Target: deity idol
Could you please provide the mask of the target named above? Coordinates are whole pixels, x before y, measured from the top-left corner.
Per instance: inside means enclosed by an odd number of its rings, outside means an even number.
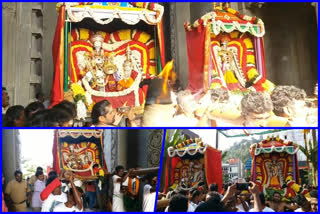
[[[117,71],[117,67],[114,63],[113,61],[114,59],[113,52],[109,57],[107,63],[105,63],[103,68],[106,78],[106,85],[105,90],[109,92],[112,92],[117,91],[117,81],[115,77]]]
[[[137,74],[133,69],[133,64],[131,56],[132,53],[130,49],[130,48],[129,44],[126,51],[126,58],[123,63],[123,76],[121,80],[119,80],[118,85],[118,90],[121,90],[129,88],[133,83],[134,82],[134,78],[138,75]]]
[[[283,174],[283,163],[277,161],[278,157],[277,155],[273,154],[271,157],[272,161],[271,162],[267,162],[265,163],[268,174],[268,180],[266,186],[266,188],[270,188],[279,189],[283,186],[284,182],[282,172]]]
[[[74,170],[83,169],[83,156],[85,155],[79,154],[86,149],[86,147],[80,148],[78,148],[76,144],[70,144],[69,147],[69,152],[64,152],[62,153],[64,160],[65,164],[71,169],[76,169]],[[86,153],[87,155],[87,152]]]
[[[221,68],[224,78],[224,80],[229,90],[245,90],[245,82],[243,82],[242,78],[238,77],[236,72],[237,70],[235,61],[236,57],[230,48],[228,48],[229,39],[228,37],[224,37],[220,40],[222,45],[220,51],[218,52],[218,56],[220,57],[222,64],[222,70]]]
[[[104,90],[104,86],[106,85],[105,80],[105,76],[103,72],[103,67],[106,60],[106,57],[104,56],[104,52],[102,48],[103,41],[104,41],[103,37],[99,34],[94,34],[90,39],[90,41],[93,45],[93,51],[92,55],[86,54],[85,55],[85,59],[86,63],[80,62],[82,66],[81,65],[81,69],[83,66],[85,68],[82,70],[87,70],[87,74],[86,72],[85,77],[87,81],[91,83],[91,87],[93,88],[97,88],[99,90]],[[79,61],[79,56],[78,59]]]
[[[190,166],[192,174],[191,181],[192,179],[192,186],[196,185],[201,182],[202,182],[204,178],[203,175],[203,165],[200,161],[196,161],[191,165]]]
[[[113,62],[113,54],[108,58],[104,55],[104,51],[102,47],[104,40],[103,36],[97,33],[90,38],[90,41],[93,45],[93,52],[91,56],[86,53],[86,61],[85,65],[87,72],[85,75],[86,80],[90,83],[90,87],[95,90],[100,91],[107,92],[112,91],[116,91],[116,80],[114,76],[117,70],[116,66]]]

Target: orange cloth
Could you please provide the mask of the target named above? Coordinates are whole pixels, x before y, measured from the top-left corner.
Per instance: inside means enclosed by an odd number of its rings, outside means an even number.
[[[135,182],[136,184],[135,188],[135,192],[133,192],[133,188],[132,183],[133,183],[132,181],[133,179],[129,177],[128,186],[128,190],[131,194],[136,196],[137,194],[138,196],[139,186],[139,179],[135,178]]]
[[[86,182],[86,186],[84,187],[86,187],[86,191],[89,192],[95,192],[96,190],[95,191],[95,186],[94,182],[91,182],[91,184],[87,183]]]
[[[130,79],[123,79],[118,82],[118,90],[123,90],[128,88],[132,85],[134,81],[132,77],[128,78]]]
[[[8,212],[8,209],[5,203],[4,199],[4,195],[2,192],[2,212]]]
[[[274,176],[272,178],[271,176],[270,185],[268,186],[276,188],[281,188],[281,187],[278,177]]]

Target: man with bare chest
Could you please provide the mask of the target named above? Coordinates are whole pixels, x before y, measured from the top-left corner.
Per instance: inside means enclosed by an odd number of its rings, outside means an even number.
[[[297,207],[293,205],[288,204],[285,202],[283,202],[281,201],[281,197],[280,193],[276,192],[275,192],[273,196],[273,200],[271,201],[267,201],[266,204],[272,209],[277,212],[284,212],[286,208],[290,210],[294,210],[298,208],[299,207]]]

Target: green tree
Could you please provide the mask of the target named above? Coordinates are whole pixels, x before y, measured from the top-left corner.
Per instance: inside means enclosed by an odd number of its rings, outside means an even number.
[[[228,155],[228,152],[226,151],[222,151],[221,156],[222,162],[225,162]]]
[[[223,174],[223,184],[225,184],[229,183],[229,179],[230,181],[229,176],[228,174],[227,174]]]
[[[23,155],[21,161],[22,171],[24,172],[23,175],[23,179],[27,179],[27,177],[30,177],[35,174],[37,166],[31,163],[31,159],[29,158],[25,158]]]
[[[309,174],[309,181],[311,181],[314,186],[318,186],[318,141],[316,140],[309,140],[309,142],[307,142],[307,134],[311,132],[311,130],[307,129],[305,130],[304,131],[304,136],[305,146],[303,146],[299,145],[299,148],[302,153],[306,156],[308,165],[309,165],[308,176]]]
[[[165,142],[163,154],[162,168],[161,173],[161,177],[160,182],[161,180],[160,186],[160,190],[161,192],[164,188],[165,184],[165,176],[169,176],[170,175],[166,175],[167,167],[167,162],[168,152],[167,152],[169,147],[174,146],[186,140],[186,138],[182,133],[181,135],[181,130],[173,130],[173,132],[167,130],[166,133],[165,138]]]
[[[182,133],[181,135],[181,130],[174,130],[173,134],[171,135],[167,130],[165,138],[164,156],[166,158],[168,154],[167,153],[168,148],[171,147],[172,147],[186,140],[186,138]]]

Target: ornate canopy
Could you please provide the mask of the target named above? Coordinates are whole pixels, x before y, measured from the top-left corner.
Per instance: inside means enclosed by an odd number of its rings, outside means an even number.
[[[163,13],[164,11],[163,6],[155,3],[146,3],[110,2],[103,2],[87,3],[74,2],[70,3],[57,3],[57,10],[60,6],[65,5],[66,7],[67,16],[70,22],[81,22],[84,18],[89,18],[93,19],[96,23],[105,25],[111,23],[115,19],[120,19],[127,24],[131,25],[135,25],[141,20],[145,22],[150,25],[155,25],[159,23],[162,19]]]
[[[195,138],[197,139],[188,139],[184,142],[180,143],[173,147],[169,147],[168,149],[168,153],[169,157],[172,157],[177,156],[182,157],[187,154],[192,155],[192,156],[198,153],[203,154],[204,154],[206,150],[208,145],[203,143],[201,139]]]
[[[228,7],[216,7],[213,11],[206,14],[192,24],[185,22],[189,67],[189,84],[188,89],[195,93],[200,90],[206,91],[209,89],[224,88],[233,92],[241,92],[249,90],[258,91],[267,91],[270,93],[273,89],[275,85],[266,79],[266,70],[265,65],[263,37],[265,33],[265,29],[263,21],[256,17],[251,17],[240,13],[240,12]]]
[[[138,3],[120,2],[73,2],[69,3],[57,3],[57,9],[59,16],[57,22],[55,37],[53,43],[54,78],[51,93],[51,107],[65,99],[75,101],[77,108],[77,120],[83,120],[87,117],[95,103],[105,100],[109,101],[114,108],[136,107],[136,113],[143,111],[147,89],[147,86],[139,86],[141,80],[150,78],[149,74],[156,75],[161,71],[165,63],[162,19],[164,8],[160,4],[143,2]],[[126,69],[124,67],[126,59]]]
[[[82,137],[89,138],[93,137],[98,138],[102,137],[103,131],[104,130],[94,129],[86,129],[72,130],[68,129],[64,130],[63,129],[59,129],[58,132],[58,136],[64,138],[69,136],[76,139],[77,138]]]
[[[292,155],[297,153],[299,149],[299,147],[295,144],[293,142],[281,139],[278,137],[274,138],[270,138],[270,137],[265,140],[259,143],[252,144],[250,148],[250,151],[252,155],[257,156],[264,153],[270,153],[275,152],[280,153],[284,152]]]
[[[242,33],[249,33],[256,37],[264,37],[265,31],[264,24],[262,20],[256,17],[251,17],[240,13],[240,12],[228,7],[224,8],[218,9],[206,14],[192,24],[188,23],[185,24],[186,29],[196,28],[202,25],[206,25],[210,22],[212,27],[211,28],[211,33],[217,35],[223,32],[230,33],[236,30]]]

